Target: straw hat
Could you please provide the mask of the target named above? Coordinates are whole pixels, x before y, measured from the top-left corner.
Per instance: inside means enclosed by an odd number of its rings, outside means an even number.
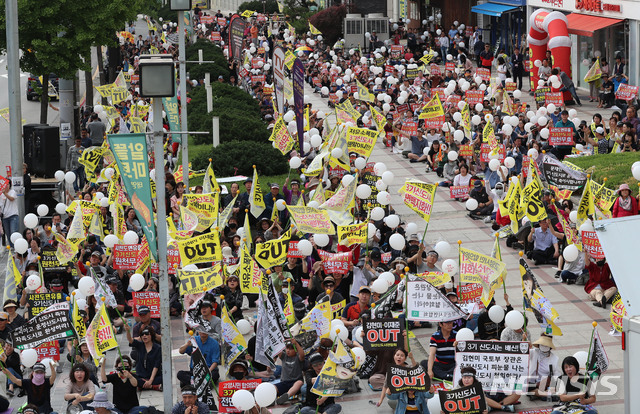
[[[538,347],[541,345],[550,347],[551,349],[555,349],[555,347],[552,341],[552,337],[541,333],[541,337],[532,344],[534,347]]]

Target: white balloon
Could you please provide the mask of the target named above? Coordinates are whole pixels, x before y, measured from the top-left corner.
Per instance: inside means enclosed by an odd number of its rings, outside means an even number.
[[[367,232],[368,239],[372,239],[375,235],[377,231],[377,230],[376,226],[372,223],[368,223],[367,228],[368,234]]]
[[[438,241],[434,247],[434,250],[438,253],[439,257],[445,258],[448,257],[451,251],[451,245],[446,241]]]
[[[456,130],[453,135],[454,135],[454,140],[457,142],[461,142],[464,137],[464,132],[461,130]]]
[[[129,283],[129,286],[135,291],[139,291],[144,287],[145,283],[145,279],[143,275],[138,273],[136,273],[131,276]]]
[[[75,181],[76,177],[75,173],[71,171],[70,171],[65,174],[65,180],[67,184],[71,184]]]
[[[314,134],[316,135],[312,135],[310,139],[310,144],[315,148],[320,147],[322,144],[322,137],[318,134]]]
[[[588,358],[588,353],[585,351],[577,351],[573,356],[575,357],[579,364],[580,369],[581,368],[586,368],[586,366]]]
[[[458,264],[455,260],[451,259],[446,259],[442,264],[442,270],[446,273],[447,273],[451,276],[455,275],[458,271],[459,267],[458,268]]]
[[[138,235],[133,231],[128,231],[124,234],[123,238],[124,244],[137,244],[139,239],[138,240]]]
[[[298,243],[297,248],[300,253],[304,256],[309,256],[312,254],[313,250],[313,246],[311,242],[310,241],[305,239],[301,239]]]
[[[473,211],[477,209],[478,207],[478,202],[476,199],[470,198],[466,201],[465,205],[466,209],[470,211]]]
[[[366,159],[362,157],[358,157],[354,162],[355,167],[360,170],[364,169],[365,168],[367,163]]]
[[[540,116],[538,119],[538,125],[543,126],[545,126],[548,122],[548,118],[545,116]]]
[[[288,112],[284,114],[283,118],[284,122],[288,124],[289,123],[294,120],[295,114],[293,111],[288,111]]]
[[[319,208],[320,205],[317,200],[313,200],[309,202],[307,206],[310,207],[315,208]]]
[[[27,279],[26,284],[27,288],[31,290],[35,290],[39,288],[41,285],[42,281],[39,275],[37,274],[31,274]]]
[[[334,148],[331,152],[331,156],[334,158],[338,158],[342,157],[343,153],[343,150],[340,148]]]
[[[383,179],[378,179],[380,180],[377,180],[375,185],[377,190],[380,191],[384,191],[386,190],[388,186],[381,180]]]
[[[504,165],[509,169],[514,167],[515,165],[515,159],[512,157],[506,157],[504,161]]]
[[[266,407],[272,404],[276,400],[277,396],[277,390],[274,384],[268,382],[264,382],[257,386],[254,392],[255,400],[256,404],[261,407]]]
[[[507,135],[511,135],[513,131],[513,127],[509,124],[504,124],[502,127],[502,133]]]
[[[38,224],[38,216],[32,213],[26,214],[23,220],[24,224],[27,228],[34,229]]]
[[[433,397],[427,400],[427,407],[430,413],[439,413],[441,410],[441,406],[440,397],[438,393],[436,393]]]
[[[418,232],[418,227],[416,223],[410,222],[409,224],[408,222],[405,228],[406,234],[410,235],[415,234]]]
[[[345,326],[343,321],[340,319],[333,319],[330,323],[330,329],[334,329],[337,327],[343,327]]]
[[[21,352],[20,356],[22,364],[26,367],[29,368],[33,367],[37,361],[38,357],[38,354],[36,350],[32,348],[33,349],[26,349]]]
[[[568,111],[570,119],[571,118],[575,118],[577,115],[577,110],[572,108]]]
[[[389,242],[390,246],[395,250],[402,250],[405,246],[405,240],[404,236],[398,233],[397,233],[390,235]]]
[[[477,125],[479,125],[481,123],[482,119],[479,115],[474,115],[471,119],[472,124]]]
[[[399,226],[400,222],[400,217],[397,215],[393,214],[388,216],[385,219],[385,224],[390,228],[394,229]]]
[[[390,194],[386,191],[380,191],[377,195],[376,200],[377,198],[378,203],[382,205],[387,205],[391,202],[391,198]]]
[[[363,199],[370,197],[372,191],[370,186],[366,184],[360,184],[356,189],[356,197]]]
[[[449,161],[454,161],[458,159],[458,153],[455,151],[449,151],[447,155]]]
[[[314,234],[313,236],[315,244],[319,246],[319,247],[323,247],[328,245],[330,241],[329,236],[325,234]]]
[[[632,174],[635,179],[640,181],[640,167],[637,167],[632,169]]]
[[[235,407],[240,410],[244,411],[252,409],[255,405],[255,401],[253,395],[250,391],[242,389],[235,392],[232,397],[232,402]]]
[[[346,174],[342,177],[341,182],[343,187],[346,187],[352,183],[355,179],[353,175],[349,174]]]
[[[395,284],[395,277],[393,273],[389,272],[382,272],[378,277],[378,279],[382,279],[383,280],[387,283],[388,287],[390,287]]]
[[[594,228],[592,223],[590,219],[586,219],[580,227],[579,229],[581,233],[584,232],[593,232],[594,230]]]
[[[372,290],[376,293],[381,294],[383,294],[388,290],[389,286],[386,280],[383,279],[379,277],[379,278],[374,281],[371,285]]]
[[[80,279],[78,283],[78,288],[82,294],[86,296],[90,296],[94,294],[95,292],[95,284],[94,280],[90,277],[86,276],[81,278]]]
[[[578,219],[577,214],[578,216],[578,212],[576,210],[569,212],[569,220],[574,223],[577,223]]]
[[[65,179],[65,175],[64,171],[60,170],[57,170],[54,175],[55,179],[59,182],[63,181]]]
[[[45,216],[49,213],[49,209],[47,205],[43,204],[40,204],[37,208],[37,212],[38,216]]]
[[[466,328],[462,328],[457,332],[456,337],[456,341],[460,342],[461,341],[469,341],[474,340],[475,337],[473,332],[471,329],[464,327]]]
[[[520,90],[515,90],[513,93],[513,97],[516,99],[520,99],[522,94]]]
[[[17,253],[22,254],[26,253],[29,247],[29,243],[23,238],[20,238],[14,242],[14,248]]]
[[[393,182],[395,177],[393,172],[389,171],[385,171],[382,175],[382,181],[387,185],[391,185]]]
[[[276,207],[278,211],[284,211],[286,208],[286,204],[285,200],[281,199],[280,199],[276,201]]]
[[[59,214],[64,214],[66,210],[67,206],[63,203],[58,203],[55,208],[56,212]]]
[[[100,199],[99,203],[101,207],[108,207],[110,203],[109,204],[109,199],[106,197],[102,197],[104,198]]]
[[[537,158],[539,154],[538,151],[534,148],[530,148],[527,154],[530,158],[534,159],[538,159]]]
[[[86,310],[87,306],[87,304],[86,299],[76,297],[76,306],[78,306],[78,309],[82,310]],[[76,296],[78,296],[77,294],[76,292]]]
[[[301,163],[301,158],[297,157],[292,157],[289,162],[289,163],[291,169],[296,169],[300,167]]]
[[[240,319],[241,320],[238,320],[236,326],[237,324],[238,329],[242,335],[246,335],[250,333],[252,326],[250,322],[245,319]]]
[[[22,234],[18,232],[13,232],[15,233],[11,234],[10,239],[13,244],[15,244],[17,240],[18,240],[22,238]]]
[[[382,220],[385,215],[385,210],[381,207],[374,207],[371,211],[371,212],[370,216],[372,220],[377,221]]]
[[[357,364],[359,366],[360,366],[365,362],[366,358],[366,353],[363,348],[359,347],[353,347],[351,350],[356,358]],[[357,327],[353,334],[354,341],[355,340],[360,341],[361,343],[362,339],[359,335],[356,335],[362,333],[362,327]]]
[[[109,248],[113,248],[113,246],[119,242],[119,241],[118,237],[112,234],[108,234],[110,235],[105,236],[104,241],[105,246]]]
[[[520,330],[524,325],[524,316],[519,311],[515,310],[511,310],[506,314],[505,319],[505,326],[514,330]]]
[[[505,312],[503,308],[501,306],[497,305],[493,305],[488,311],[489,317],[494,323],[501,323],[504,318]]]
[[[374,166],[374,173],[379,176],[383,176],[382,175],[386,170],[387,172],[387,168],[385,164],[381,162],[377,162]]]

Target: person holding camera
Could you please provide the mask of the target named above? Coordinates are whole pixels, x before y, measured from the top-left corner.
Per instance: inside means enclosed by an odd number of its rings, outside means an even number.
[[[138,381],[131,371],[133,365],[130,357],[125,355],[121,357],[116,358],[115,364],[116,372],[114,373],[106,374],[104,358],[101,360],[100,367],[101,381],[106,384],[109,383],[113,385],[113,403],[118,411],[125,414],[131,412],[137,411],[140,407],[137,393]]]

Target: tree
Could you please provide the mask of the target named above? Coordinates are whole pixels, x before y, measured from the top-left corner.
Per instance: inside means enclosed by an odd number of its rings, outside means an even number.
[[[255,0],[253,1],[248,1],[241,3],[238,9],[238,13],[241,14],[243,11],[248,10],[255,11],[259,13],[268,13],[266,14],[278,13],[279,11],[278,5],[276,0],[267,0],[264,2],[261,0]]]
[[[114,33],[123,29],[126,22],[136,19],[137,12],[154,0],[59,0],[48,2],[40,2],[29,0],[18,0],[19,26],[19,47],[22,51],[20,66],[23,71],[43,76],[41,102],[41,123],[47,122],[48,88],[48,74],[53,73],[62,78],[74,79],[78,70],[90,70],[90,52],[93,45],[115,45]],[[0,17],[0,50],[6,50],[6,17],[3,13]],[[4,0],[0,0],[0,7],[4,7]]]
[[[322,32],[325,40],[325,44],[333,45],[342,35],[343,29],[343,23],[347,13],[347,9],[345,5],[334,5],[311,16],[309,20],[316,28]]]

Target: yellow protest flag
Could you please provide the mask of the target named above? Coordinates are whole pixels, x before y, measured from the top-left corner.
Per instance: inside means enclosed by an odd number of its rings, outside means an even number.
[[[223,364],[230,365],[243,351],[247,349],[247,345],[246,341],[229,314],[226,305],[222,306],[221,321],[221,331],[223,340],[227,344],[229,349],[227,351],[222,353],[224,360]]]
[[[451,281],[451,277],[448,273],[438,272],[426,272],[419,274],[415,275],[425,280],[431,284],[436,287],[440,287],[447,283]]]
[[[181,205],[180,208],[180,220],[182,224],[183,231],[186,231],[192,233],[198,227],[199,221],[197,214],[194,212]],[[173,232],[177,234],[177,231]]]
[[[326,234],[331,235],[335,234],[335,229],[331,221],[331,219],[327,211],[311,207],[287,206],[292,218],[296,224],[296,228],[303,233]]]
[[[53,233],[57,243],[56,256],[60,264],[64,265],[68,263],[75,257],[78,252],[78,247],[66,239],[62,235],[58,233]]]
[[[358,100],[364,101],[366,102],[373,103],[374,101],[373,94],[369,92],[369,89],[363,85],[356,79],[357,85]]]
[[[521,201],[521,208],[524,208],[525,213],[529,220],[533,223],[539,222],[547,218],[547,213],[542,200],[542,189],[541,182],[537,175],[535,168],[531,170],[531,182],[525,186],[526,187],[522,190]]]
[[[241,13],[241,15],[242,17],[247,18],[251,18],[255,12],[255,11],[250,10],[246,10]]]
[[[5,272],[5,282],[3,296],[3,300],[5,301],[9,299],[16,300],[18,299],[17,294],[17,286],[22,282],[22,277],[15,264],[15,262],[12,254],[7,254],[8,257]]]
[[[89,227],[89,232],[94,235],[98,237],[102,240],[103,238],[104,240],[104,234],[101,216],[100,214],[93,214],[91,217],[91,221]]]
[[[284,8],[283,4],[279,1],[277,1],[277,2],[279,13],[283,13]]]
[[[72,317],[72,321],[78,338],[81,339],[85,337],[87,328],[82,317],[79,312],[80,309],[75,300],[75,294],[74,299]]]
[[[428,223],[430,219],[430,216],[434,201],[435,193],[437,186],[436,184],[430,184],[417,180],[406,180],[405,184],[399,189],[399,193],[403,194],[403,200],[405,204],[419,215]]]
[[[291,289],[288,289],[286,296],[285,307],[284,305],[283,312],[288,326],[295,324],[295,316],[291,294]]]
[[[613,190],[606,188],[604,184],[599,184],[593,180],[589,180],[590,185],[591,187],[590,191],[593,197],[594,206],[601,210],[602,212],[606,213],[610,213],[614,203],[618,196],[618,194]]]
[[[218,219],[218,223],[217,225],[221,230],[225,228],[229,219],[232,215],[234,206],[237,199],[238,195],[236,195],[220,214]]]
[[[355,153],[367,159],[369,158],[380,134],[380,132],[369,129],[350,126],[347,130],[346,136],[348,152],[351,153]]]
[[[560,316],[551,303],[544,295],[537,280],[530,270],[524,258],[520,258],[519,262],[522,285],[523,301],[523,308],[534,313],[536,319],[541,326],[544,332],[550,335],[561,336],[562,332],[555,322]]]
[[[421,119],[429,119],[437,117],[444,116],[444,112],[441,101],[438,94],[436,92],[431,99],[421,110],[421,112],[418,118]]]
[[[371,105],[369,105],[370,110],[378,131],[379,132],[383,132],[387,122],[386,117],[378,111]]]
[[[577,211],[577,218],[580,220],[585,220],[589,215],[593,215],[595,210],[594,204],[594,200],[591,189],[590,178],[587,183],[584,187],[583,192]]]
[[[217,263],[214,267],[193,271],[181,269],[177,270],[176,275],[180,284],[180,295],[193,294],[205,292],[221,285],[222,283],[222,278],[220,274],[221,268]]]
[[[96,314],[86,331],[86,341],[87,345],[96,365],[98,365],[100,359],[106,351],[117,347],[118,345],[112,325],[111,321],[107,312],[107,306],[102,305]]]
[[[602,71],[599,58],[597,58],[595,62],[590,68],[584,78],[584,81],[588,83],[593,82],[601,78],[602,76]]]
[[[257,171],[254,165],[253,172],[253,181],[250,196],[250,212],[254,217],[258,218],[266,208],[264,200],[264,196],[262,192]]]
[[[251,232],[251,227],[249,218],[249,214],[247,211],[245,214],[245,219],[243,227],[245,231],[245,233],[241,243],[242,244],[246,245],[250,250],[253,243],[253,240]]]
[[[315,36],[316,35],[320,35],[323,33],[317,29],[314,25],[309,22],[309,27],[311,34]]]
[[[185,240],[178,241],[178,248],[181,259],[182,267],[191,264],[213,262],[220,262],[222,258],[221,253],[220,240],[218,232],[211,232]]]
[[[220,192],[220,188],[217,182],[214,171],[212,167],[212,162],[210,161],[206,171],[205,176],[203,182],[203,193],[207,193]]]
[[[67,238],[72,239],[79,239],[84,240],[86,236],[83,220],[82,209],[80,203],[78,203],[71,223],[68,230]]]
[[[366,222],[361,223],[343,226],[338,226],[338,243],[343,244],[347,246],[352,246],[350,245],[365,243],[367,240],[368,223]]]
[[[219,203],[219,192],[213,192],[215,193],[201,194],[184,194],[183,197],[186,203],[185,209],[186,209],[196,214],[198,221],[195,231],[199,232],[203,232],[210,228],[215,222],[217,220]]]
[[[488,291],[496,286],[500,277],[506,268],[506,264],[498,259],[464,248],[460,248],[460,280],[464,283],[478,283],[482,284],[484,290]]]
[[[483,130],[483,142],[488,143],[490,150],[490,156],[498,154],[499,150],[498,144],[493,126],[491,123],[487,122]]]
[[[420,61],[424,63],[425,65],[429,65],[431,62],[434,56],[434,55],[430,49],[427,54],[426,52],[420,59]]]
[[[461,111],[462,119],[462,123],[461,121],[464,131],[465,135],[468,139],[472,139],[472,134],[470,111],[468,103],[465,103],[463,110]]]
[[[264,269],[283,264],[287,258],[288,245],[291,238],[291,229],[288,229],[279,239],[271,240],[265,242],[256,244],[255,249],[255,259]]]
[[[295,61],[296,57],[294,53],[290,50],[288,49],[285,54],[285,59],[284,63],[286,67],[290,70],[291,70]],[[291,85],[292,88],[292,84],[290,81],[289,83],[285,82],[285,98],[289,98],[287,95],[287,85]],[[291,88],[291,90],[291,96],[293,93]]]
[[[355,178],[345,187],[341,185],[340,189],[330,198],[323,203],[320,207],[322,209],[337,211],[345,211],[352,202],[353,202],[358,181]]]
[[[327,301],[315,305],[300,322],[301,327],[301,331],[311,331],[315,330],[319,338],[325,338],[329,337],[330,331],[330,323],[333,318],[331,304]]]
[[[250,293],[257,294],[261,291],[266,294],[268,289],[268,284],[269,282],[267,276],[263,274],[258,265],[252,257],[247,246],[243,245],[241,248],[241,252],[239,272],[240,287],[243,293]]]

